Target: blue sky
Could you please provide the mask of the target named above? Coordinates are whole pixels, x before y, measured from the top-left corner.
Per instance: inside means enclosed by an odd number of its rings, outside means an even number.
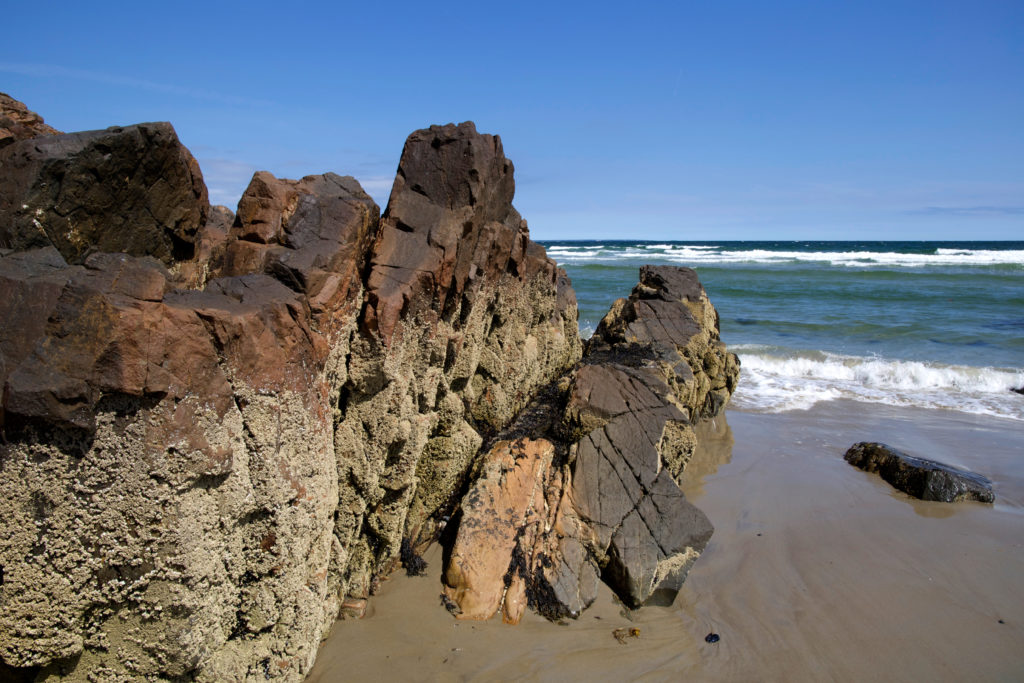
[[[534,239],[1024,239],[1024,2],[1001,2],[779,2],[726,0],[713,3],[409,3],[395,2],[103,3],[15,4],[3,10],[8,27],[0,47],[0,90],[24,101],[56,127],[68,131],[169,119],[201,164],[213,201],[233,207],[255,169],[290,178],[329,171],[356,176],[384,208],[404,139],[411,131],[431,124],[475,120],[479,131],[500,134],[517,171],[516,206],[529,221]]]

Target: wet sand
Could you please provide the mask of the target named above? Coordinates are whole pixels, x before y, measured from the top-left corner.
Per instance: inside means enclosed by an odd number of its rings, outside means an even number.
[[[672,607],[626,612],[604,586],[596,604],[573,623],[557,626],[529,612],[519,626],[454,620],[440,605],[440,551],[436,547],[425,557],[430,564],[427,577],[395,576],[384,584],[364,619],[338,622],[322,647],[309,681],[374,680],[447,681],[476,680],[700,680],[901,681],[1022,680],[1024,669],[1024,423],[948,412],[904,409],[836,401],[807,411],[770,415],[732,411],[717,419],[687,471],[686,495],[707,513],[717,530]],[[842,461],[846,448],[860,440],[882,441],[913,454],[973,470],[993,480],[996,505],[927,503],[914,500]],[[620,645],[611,633],[617,627],[638,627],[640,635]],[[717,644],[704,642],[709,632],[720,634]]]

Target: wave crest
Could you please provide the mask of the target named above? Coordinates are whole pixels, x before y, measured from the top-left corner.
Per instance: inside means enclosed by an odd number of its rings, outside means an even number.
[[[733,401],[737,407],[768,412],[780,412],[809,408],[819,402],[844,398],[865,402],[926,408],[940,408],[1020,420],[1024,420],[1024,398],[1010,390],[1024,386],[1024,371],[1014,369],[949,365],[936,363],[841,355],[821,352],[787,352],[783,349],[751,345],[733,348],[741,357],[741,380]]]

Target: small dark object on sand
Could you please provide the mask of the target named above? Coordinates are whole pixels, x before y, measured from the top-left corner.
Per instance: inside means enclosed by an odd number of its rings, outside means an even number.
[[[716,643],[720,640],[720,636],[715,633],[709,633],[705,638],[706,643]]]
[[[881,443],[860,442],[852,446],[843,457],[847,462],[869,473],[876,473],[892,486],[914,497],[927,501],[952,502],[971,500],[992,504],[994,497],[991,482],[983,476],[930,460],[914,457]]]
[[[626,644],[626,638],[638,638],[641,629],[633,627],[634,628],[618,628],[613,630],[612,634],[620,644]]]

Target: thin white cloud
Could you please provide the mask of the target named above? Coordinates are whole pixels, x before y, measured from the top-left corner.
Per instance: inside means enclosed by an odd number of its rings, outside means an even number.
[[[913,213],[936,216],[969,216],[973,217],[992,216],[1001,216],[1024,215],[1024,206],[930,206],[910,212]]]
[[[240,160],[221,158],[205,158],[197,156],[207,187],[211,204],[219,204],[227,206],[233,210],[253,175],[258,169],[253,165]]]
[[[239,106],[255,106],[264,107],[274,105],[271,101],[236,96],[219,92],[152,81],[126,76],[47,64],[0,62],[0,72],[3,72],[38,78],[63,78],[96,82],[132,88],[141,89],[177,96],[210,101]]]
[[[371,196],[379,206],[383,209],[387,203],[394,181],[394,176],[374,176],[363,179],[358,177],[359,182],[365,192]]]

